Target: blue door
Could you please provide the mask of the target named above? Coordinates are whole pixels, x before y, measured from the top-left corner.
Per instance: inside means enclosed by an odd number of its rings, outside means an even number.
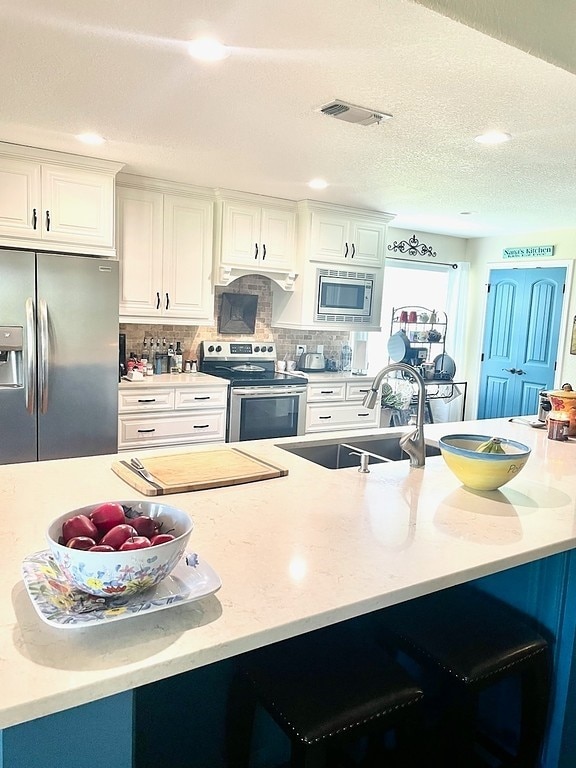
[[[553,388],[566,268],[528,268],[524,269],[494,270],[490,272],[479,386],[478,419],[537,414],[539,406],[539,391]]]

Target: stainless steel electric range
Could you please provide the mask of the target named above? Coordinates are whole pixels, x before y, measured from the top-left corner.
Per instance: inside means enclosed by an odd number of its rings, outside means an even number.
[[[273,341],[247,342],[202,341],[200,351],[200,370],[204,373],[225,378],[230,382],[229,393],[227,432],[227,442],[294,436],[304,434],[305,428],[307,379],[300,376],[276,371],[276,345]]]

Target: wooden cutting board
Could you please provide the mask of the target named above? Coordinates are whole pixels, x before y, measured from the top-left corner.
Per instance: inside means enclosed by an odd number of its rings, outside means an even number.
[[[152,496],[200,490],[252,482],[284,476],[288,474],[288,470],[274,464],[252,456],[234,448],[225,448],[208,451],[198,451],[171,455],[146,457],[143,462],[146,468],[155,478],[154,486],[130,467],[130,458],[114,462],[111,467],[115,473],[142,494]]]

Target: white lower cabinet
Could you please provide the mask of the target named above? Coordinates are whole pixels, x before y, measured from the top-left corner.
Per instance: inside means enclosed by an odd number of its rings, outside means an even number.
[[[119,393],[119,450],[139,448],[208,442],[224,442],[226,433],[227,401],[227,386],[219,387],[150,387],[139,384],[132,387],[123,385]]]
[[[365,408],[361,403],[369,390],[373,380],[369,379],[361,382],[353,382],[345,381],[326,383],[308,383],[307,396],[306,433],[333,431],[350,428],[356,429],[364,427],[369,428],[379,427],[380,415],[380,405],[372,409]]]

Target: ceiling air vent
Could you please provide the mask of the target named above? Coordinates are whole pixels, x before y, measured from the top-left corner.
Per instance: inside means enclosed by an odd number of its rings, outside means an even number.
[[[366,126],[374,124],[379,124],[382,120],[391,119],[392,115],[351,104],[340,100],[335,100],[318,108],[316,111],[339,120]]]

